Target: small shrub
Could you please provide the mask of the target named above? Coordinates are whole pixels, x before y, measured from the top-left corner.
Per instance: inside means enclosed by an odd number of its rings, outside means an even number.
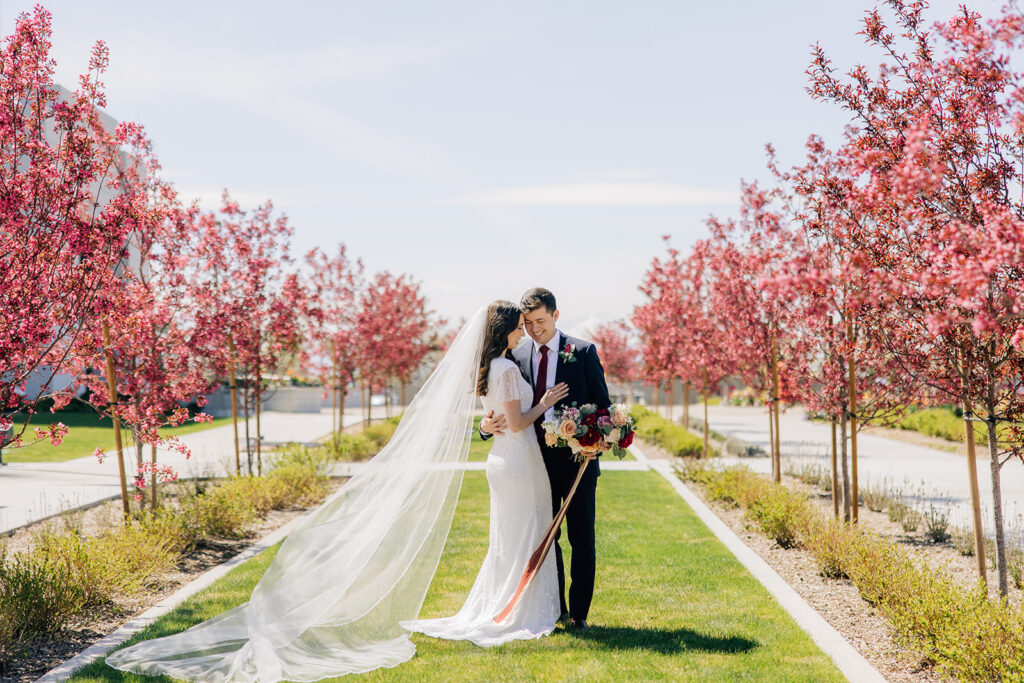
[[[951,538],[955,549],[960,555],[967,556],[974,556],[975,552],[974,535],[972,530],[958,527],[953,527],[951,534]]]
[[[774,485],[769,487],[751,503],[747,510],[747,517],[759,523],[763,532],[778,543],[779,547],[788,548],[799,546],[800,529],[805,522],[806,500],[779,485]]]
[[[198,540],[209,537],[236,538],[244,537],[246,529],[257,517],[257,510],[251,502],[236,495],[232,495],[234,489],[228,485],[222,485],[204,494],[183,499],[180,503],[180,513],[185,520],[194,540]],[[237,481],[242,478],[237,478],[229,481]]]
[[[1014,585],[1020,590],[1024,590],[1024,549],[1016,548],[1007,553],[1007,564],[1010,575]]]
[[[784,473],[797,479],[808,485],[818,488],[830,493],[832,488],[832,481],[831,472],[829,468],[817,463],[805,461],[787,462]]]
[[[887,509],[888,504],[893,497],[892,489],[887,480],[877,483],[873,483],[869,482],[859,489],[859,496],[864,505],[870,510],[876,512],[880,512]]]
[[[904,531],[909,533],[917,531],[921,523],[922,519],[921,513],[916,510],[908,508],[901,522],[901,526]]]
[[[766,457],[767,453],[764,449],[757,445],[745,441],[733,436],[727,436],[724,440],[724,449],[727,453],[741,457]]]
[[[949,523],[947,514],[942,510],[931,505],[924,516],[926,536],[935,543],[944,543],[950,539]]]
[[[817,563],[819,573],[826,578],[841,579],[848,578],[847,568],[854,559],[854,546],[858,529],[851,524],[829,517],[825,522],[818,521],[810,526],[803,544],[811,552]]]
[[[81,546],[72,544],[62,545],[47,543],[30,550],[13,554],[4,558],[0,574],[0,637],[0,654],[16,649],[35,636],[59,631],[84,609],[88,601],[88,587],[83,585],[80,574],[73,569],[80,561]]]
[[[898,523],[902,523],[911,509],[894,495],[888,502],[886,506],[886,510],[888,518],[891,522]]]

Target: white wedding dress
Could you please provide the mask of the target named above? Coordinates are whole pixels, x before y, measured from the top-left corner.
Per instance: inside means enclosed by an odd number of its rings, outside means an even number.
[[[515,610],[499,625],[493,619],[512,598],[528,560],[541,541],[552,519],[550,486],[535,432],[531,426],[519,432],[495,436],[486,464],[486,473],[490,491],[490,514],[488,551],[468,597],[460,611],[451,617],[403,622],[401,626],[438,638],[470,641],[485,648],[514,640],[540,638],[552,632],[559,616],[558,582],[554,554],[549,554]],[[523,413],[532,407],[532,390],[516,363],[505,358],[496,358],[490,364],[487,395],[483,397],[484,409],[504,413],[503,401],[519,400]]]

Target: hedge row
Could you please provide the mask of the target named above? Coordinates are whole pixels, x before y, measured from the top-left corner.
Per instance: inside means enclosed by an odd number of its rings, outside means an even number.
[[[691,431],[662,417],[650,410],[640,405],[633,405],[632,410],[637,436],[645,441],[656,444],[670,453],[679,456],[695,456],[700,457],[703,453],[703,438]],[[716,456],[720,453],[717,448],[712,445],[709,449],[710,455]]]
[[[747,517],[783,547],[802,547],[812,554],[823,577],[850,579],[864,599],[873,605],[891,622],[897,640],[933,664],[941,675],[965,681],[995,681],[1024,680],[1024,607],[988,598],[980,586],[967,590],[955,582],[946,571],[933,569],[912,557],[903,547],[861,526],[844,523],[820,512],[805,496],[791,491],[744,467],[733,467],[718,471],[694,460],[681,465],[676,471],[684,478],[702,486],[708,498],[743,508]]]

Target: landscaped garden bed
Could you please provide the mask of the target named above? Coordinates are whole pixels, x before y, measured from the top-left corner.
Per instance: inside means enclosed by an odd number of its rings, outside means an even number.
[[[0,683],[30,681],[91,645],[210,568],[228,560],[256,540],[314,506],[346,481],[327,472],[333,462],[366,459],[387,442],[395,428],[396,420],[386,420],[353,434],[344,434],[319,448],[285,447],[271,456],[272,467],[264,477],[235,477],[218,480],[182,480],[162,487],[161,504],[157,511],[137,511],[125,524],[118,499],[84,510],[70,512],[24,528],[0,543]]]

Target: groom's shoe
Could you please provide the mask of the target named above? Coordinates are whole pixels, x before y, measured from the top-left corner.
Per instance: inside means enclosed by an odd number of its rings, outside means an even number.
[[[590,628],[585,620],[577,620],[570,618],[568,622],[568,627],[571,629],[585,629]]]
[[[570,617],[568,611],[562,611],[558,618],[557,622],[562,624],[566,624],[570,621]]]

